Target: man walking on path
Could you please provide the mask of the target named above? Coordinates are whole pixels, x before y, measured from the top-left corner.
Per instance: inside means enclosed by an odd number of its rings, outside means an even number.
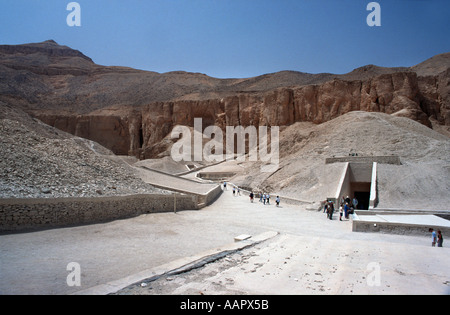
[[[430,227],[429,232],[433,233],[432,234],[432,247],[435,247],[437,238],[436,236],[436,232],[431,228]]]
[[[330,201],[329,204],[328,208],[329,214],[329,219],[332,220],[332,218],[334,210],[334,205],[332,201]]]

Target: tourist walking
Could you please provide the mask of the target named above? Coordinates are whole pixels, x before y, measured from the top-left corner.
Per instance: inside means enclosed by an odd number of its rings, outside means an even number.
[[[253,191],[252,193],[251,191],[249,196],[250,198],[250,202],[253,203],[254,195]]]
[[[437,247],[443,247],[443,238],[442,234],[440,230],[438,230],[437,241]]]
[[[266,194],[267,204],[271,204],[269,203],[270,197],[270,196],[268,193]]]
[[[325,206],[325,211],[327,215],[327,218],[329,218],[330,211],[329,211],[330,209],[329,202],[327,199]]]
[[[332,220],[332,216],[334,211],[334,207],[332,201],[327,201],[326,205],[326,209],[327,217],[328,219]]]
[[[340,219],[338,220],[342,221],[343,211],[343,207],[342,205],[339,207]]]
[[[330,201],[328,206],[329,210],[328,208],[329,215],[329,219],[332,220],[332,218],[334,211],[334,205],[332,201]]]
[[[280,198],[281,197],[277,196],[276,201],[276,206],[279,207],[280,203]]]
[[[267,194],[263,193],[263,203],[265,206],[266,202],[266,195]]]
[[[431,232],[432,236],[432,247],[435,247],[437,239],[436,232],[431,228],[430,227],[429,232]]]

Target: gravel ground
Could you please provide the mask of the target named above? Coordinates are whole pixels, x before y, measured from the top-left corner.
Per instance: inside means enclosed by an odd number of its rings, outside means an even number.
[[[38,129],[41,127],[38,123],[28,124],[16,120],[0,119],[0,198],[41,198],[109,196],[148,193],[164,193],[164,191],[147,184],[137,177],[132,169],[124,163],[116,162],[108,159],[107,150],[90,141],[66,135],[61,132],[45,133]]]

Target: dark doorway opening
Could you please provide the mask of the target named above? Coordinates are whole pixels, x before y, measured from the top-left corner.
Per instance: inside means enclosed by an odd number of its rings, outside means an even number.
[[[354,197],[358,200],[358,204],[357,208],[361,210],[367,210],[369,209],[370,193],[371,192],[361,191],[355,191],[354,193]]]
[[[139,131],[139,148],[143,148],[144,140],[143,130],[142,127]]]

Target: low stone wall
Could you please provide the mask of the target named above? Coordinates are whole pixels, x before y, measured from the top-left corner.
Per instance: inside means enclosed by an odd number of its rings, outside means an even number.
[[[450,235],[450,228],[437,226],[427,225],[421,225],[400,223],[382,222],[357,221],[353,221],[352,232],[376,232],[390,234],[407,235],[430,236],[430,244],[431,242],[431,235],[428,228],[433,228],[435,231],[440,230],[442,231],[443,235]]]
[[[128,218],[150,213],[173,212],[175,201],[177,211],[188,210],[198,210],[200,207],[199,196],[191,195],[176,194],[176,201],[173,193],[172,195],[137,195],[110,197],[82,198],[34,199],[0,199],[0,232],[7,232],[31,230],[99,223]]]
[[[202,203],[206,206],[211,204],[221,195],[223,191],[221,185],[218,185],[207,193],[204,197],[204,202]],[[199,199],[202,200],[202,198]]]
[[[435,231],[440,230],[445,235],[450,235],[450,226],[441,226],[423,223],[412,223],[390,222],[379,220],[369,219],[368,221],[365,217],[377,214],[390,215],[388,214],[403,215],[419,214],[426,215],[436,215],[441,217],[440,212],[422,211],[394,210],[396,211],[376,211],[358,210],[351,216],[352,220],[352,232],[375,232],[391,234],[408,235],[418,235],[420,236],[429,235],[431,240],[431,235],[429,232],[429,228],[433,228]]]
[[[347,157],[338,157],[326,158],[325,162],[326,164],[337,163],[347,162],[352,163],[374,163],[374,162],[382,164],[386,164],[401,165],[401,162],[399,156],[349,156]]]
[[[198,178],[207,180],[216,181],[221,181],[232,177],[236,175],[236,173],[234,172],[199,172],[197,175]]]
[[[372,168],[371,183],[371,187],[369,203],[369,209],[373,209],[377,206],[378,202],[378,179],[377,175],[378,163],[374,161]]]

